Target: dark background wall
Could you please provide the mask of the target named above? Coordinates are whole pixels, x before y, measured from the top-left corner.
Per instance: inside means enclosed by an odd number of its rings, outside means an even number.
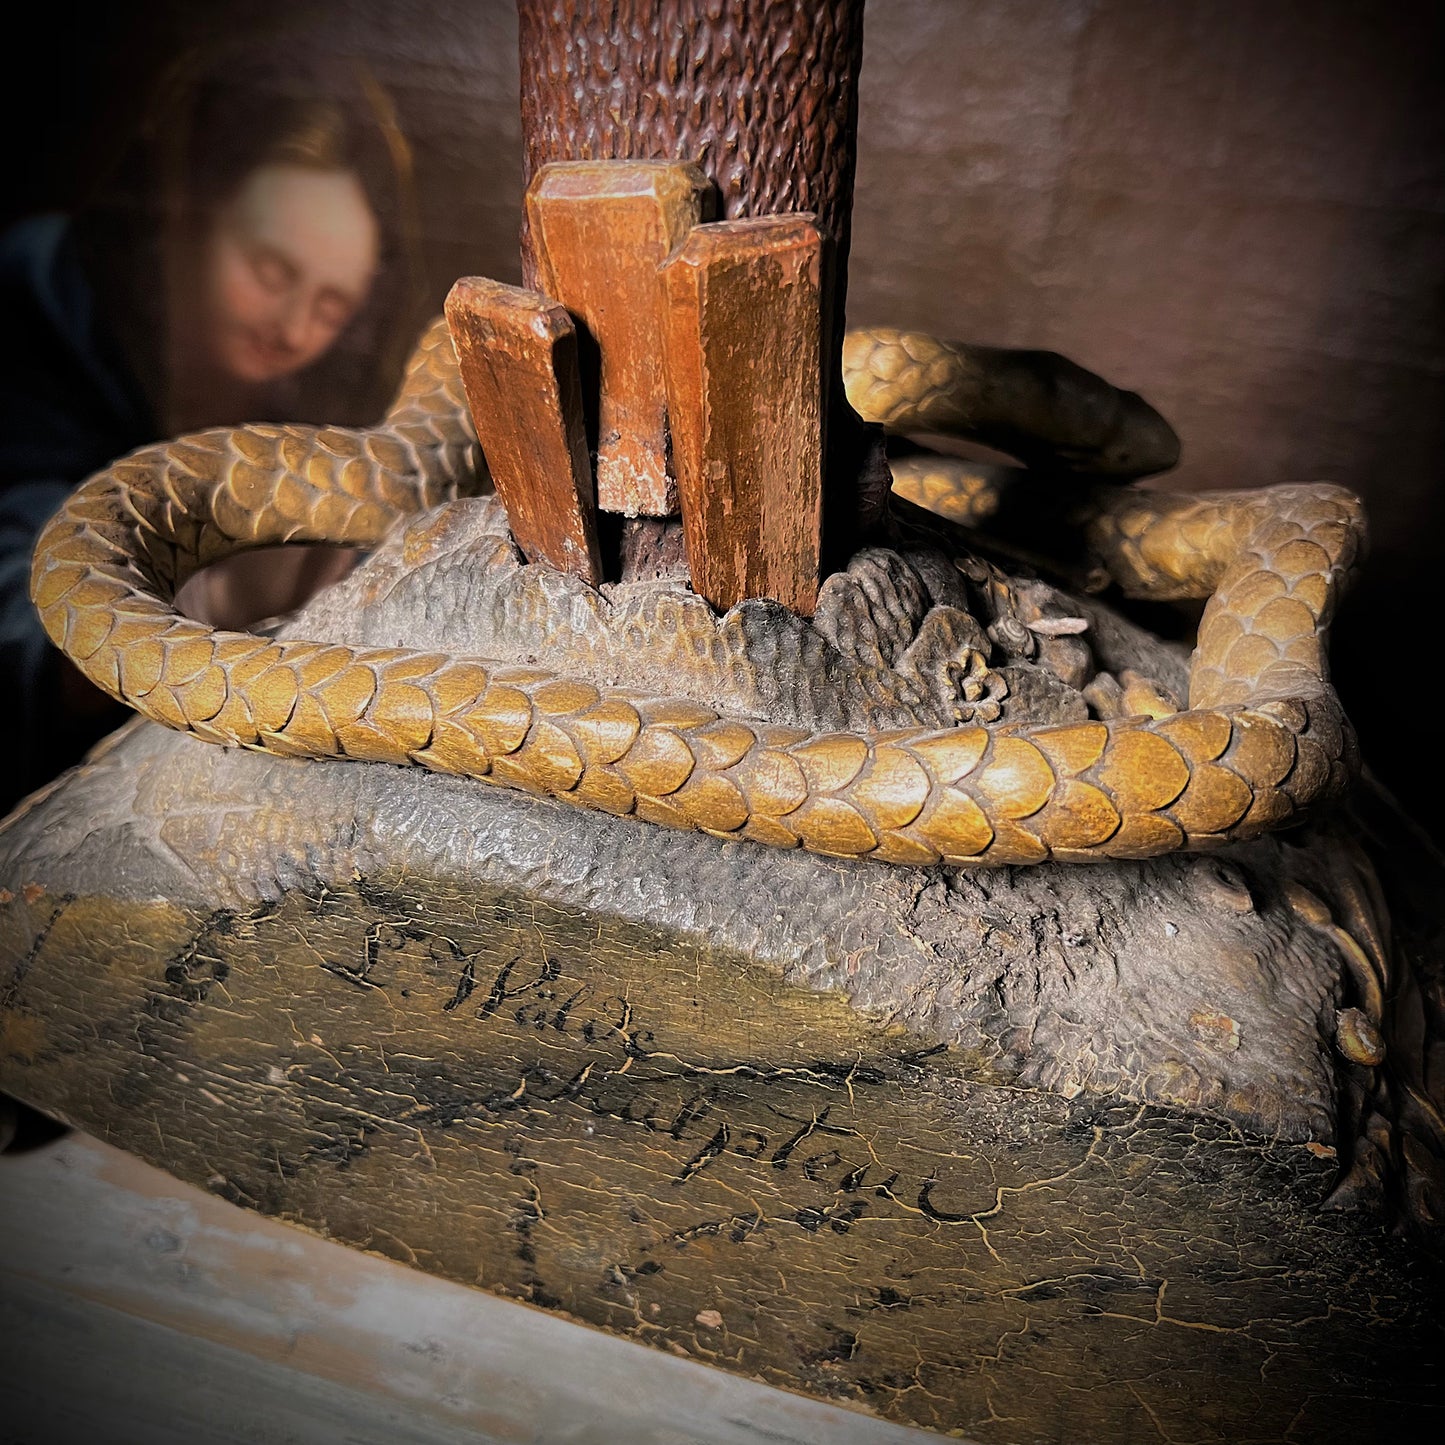
[[[1431,772],[1441,724],[1425,693],[1436,673],[1437,553],[1445,539],[1445,307],[1445,5],[1284,0],[869,0],[849,319],[915,326],[981,342],[1050,347],[1147,396],[1180,430],[1184,461],[1163,484],[1205,488],[1327,478],[1359,489],[1369,502],[1375,541],[1367,571],[1337,628],[1338,675],[1371,762],[1419,817],[1445,810],[1445,783]],[[282,24],[340,54],[364,56],[393,94],[416,148],[429,286],[438,304],[453,276],[469,271],[515,280],[520,164],[514,18],[507,0],[331,0],[326,4],[148,1],[103,7],[70,2],[33,10],[34,42],[10,45],[3,99],[12,173],[0,197],[0,221],[37,207],[73,205],[126,130],[150,81],[179,49],[221,34]]]

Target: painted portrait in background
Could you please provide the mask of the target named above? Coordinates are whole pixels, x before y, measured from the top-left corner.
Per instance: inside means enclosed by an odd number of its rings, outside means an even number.
[[[427,304],[416,226],[410,149],[386,92],[360,62],[299,63],[281,47],[234,46],[181,58],[164,73],[135,133],[123,138],[77,212],[29,217],[0,238],[0,325],[10,342],[0,360],[0,670],[11,704],[4,721],[7,767],[0,781],[0,812],[76,758],[122,716],[50,646],[28,600],[29,558],[40,529],[76,484],[130,449],[185,432],[255,420],[361,423],[382,411]],[[334,548],[292,548],[239,556],[194,578],[181,597],[186,611],[218,625],[240,627],[289,610],[350,567],[351,556]]]

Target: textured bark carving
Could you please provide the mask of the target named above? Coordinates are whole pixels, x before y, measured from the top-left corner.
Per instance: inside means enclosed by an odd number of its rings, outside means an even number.
[[[855,155],[857,78],[862,56],[863,0],[801,5],[792,0],[519,0],[522,106],[527,180],[552,161],[641,159],[694,161],[719,189],[721,219],[809,211],[837,250],[836,313],[842,315]],[[535,259],[524,242],[524,266],[535,268]]]

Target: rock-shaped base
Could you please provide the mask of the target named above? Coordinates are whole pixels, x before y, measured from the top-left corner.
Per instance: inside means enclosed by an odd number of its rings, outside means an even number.
[[[376,777],[375,768],[273,763],[318,790],[260,804],[283,867],[258,896],[241,858],[224,904],[170,881],[174,902],[155,902],[158,854],[132,834],[125,870],[83,886],[86,853],[115,856],[115,835],[56,832],[51,857],[8,862],[0,931],[0,1087],[227,1198],[356,1245],[762,1379],[984,1441],[1171,1439],[1346,1440],[1416,1416],[1441,1339],[1430,1317],[1433,1285],[1413,1246],[1364,1219],[1320,1210],[1338,1170],[1301,1110],[1274,1140],[1173,1108],[1088,1091],[1072,1099],[1011,1083],[1005,1054],[978,1046],[949,1048],[923,1031],[950,1003],[921,993],[908,1028],[846,1000],[851,981],[920,980],[907,955],[944,946],[901,909],[891,936],[872,884],[905,871],[790,857],[485,792],[485,831],[463,842],[441,801],[465,784],[420,777],[406,871],[368,863],[367,827],[304,858],[275,843],[333,785]],[[683,920],[651,839],[700,882],[734,868],[732,901]],[[968,875],[1013,901],[1046,871]],[[1161,891],[1160,865],[1136,865],[1138,900]],[[58,820],[81,775],[46,804]],[[1098,888],[1104,872],[1050,870]],[[954,951],[956,1005],[969,974]],[[440,838],[466,866],[444,863]]]
[[[1439,1148],[1427,1065],[1441,1010],[1438,937],[1387,944],[1374,875],[1345,822],[1314,833],[1141,863],[977,870],[880,866],[680,832],[417,770],[232,752],[139,724],[0,828],[0,1089],[242,1204],[412,1264],[770,1381],[988,1442],[1100,1440],[1356,1440],[1420,1416],[1442,1339],[1429,1311],[1437,1282],[1416,1247],[1372,1219],[1320,1209],[1347,1163],[1350,1200],[1395,1181],[1423,1220]],[[978,715],[1007,726],[1012,706],[1097,710],[1109,698],[1090,682],[1142,670],[1165,705],[1180,659],[1093,603],[1058,630],[1063,595],[952,570],[947,559],[866,553],[834,581],[812,625],[752,603],[721,620],[668,584],[608,596],[526,572],[485,505],[421,519],[291,626],[300,634],[525,655],[548,645],[599,679],[642,687],[665,675],[744,710],[831,726]],[[964,608],[983,590],[1003,600],[978,621]]]

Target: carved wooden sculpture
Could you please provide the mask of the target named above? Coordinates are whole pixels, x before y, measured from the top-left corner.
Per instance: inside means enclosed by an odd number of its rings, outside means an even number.
[[[1412,1261],[1320,1215],[1322,1198],[1429,1226],[1440,1188],[1438,932],[1398,878],[1395,940],[1372,865],[1350,837],[1378,813],[1329,814],[1356,772],[1351,732],[1328,680],[1324,638],[1364,535],[1357,500],[1324,484],[1188,496],[1117,485],[1174,464],[1178,441],[1148,405],[1061,361],[884,330],[841,335],[861,5],[522,3],[529,291],[464,280],[418,347],[395,405],[374,429],[243,426],[145,448],[84,485],[41,539],[32,588],[49,632],[88,677],[173,733],[137,725],[0,830],[0,1061],[6,1087],[234,1198],[451,1275],[902,1419],[992,1439],[1122,1437],[1187,1406],[1220,1439],[1359,1428],[1358,1339],[1388,1339],[1401,1380],[1432,1338]],[[297,539],[374,547],[356,574],[270,636],[217,632],[175,612],[175,590],[196,570],[240,548]],[[876,495],[881,452],[863,422],[903,434],[957,432],[1018,456],[1017,472],[925,453],[892,461],[894,489],[987,538]],[[1189,660],[1091,595],[1108,582],[1128,597],[1209,599]],[[668,551],[684,533],[692,583],[609,554],[597,509]],[[1051,1335],[1058,1358],[1017,1369],[1006,1341]],[[1055,551],[1068,590],[1028,566]],[[1252,1382],[1218,1401],[1221,1373]],[[184,1113],[169,1140],[147,1121]]]
[[[84,485],[41,538],[32,591],[50,634],[91,680],[153,719],[215,741],[286,753],[417,765],[539,791],[681,827],[887,862],[1034,863],[1053,857],[1138,857],[1256,836],[1341,793],[1352,768],[1348,728],[1326,676],[1324,633],[1363,536],[1358,500],[1338,487],[1307,486],[1193,497],[1095,488],[1083,507],[1095,558],[1131,596],[1210,597],[1190,672],[1188,707],[1174,716],[990,731],[977,726],[870,733],[779,731],[696,704],[612,691],[548,666],[511,670],[490,660],[222,634],[178,615],[170,599],[194,570],[241,548],[291,540],[374,546],[404,517],[446,499],[465,472],[473,443],[448,335],[439,323],[426,336],[388,420],[370,432],[279,426],[211,432],[140,451]],[[884,415],[896,426],[929,425],[948,395],[931,372],[921,372],[911,404],[899,379]]]

